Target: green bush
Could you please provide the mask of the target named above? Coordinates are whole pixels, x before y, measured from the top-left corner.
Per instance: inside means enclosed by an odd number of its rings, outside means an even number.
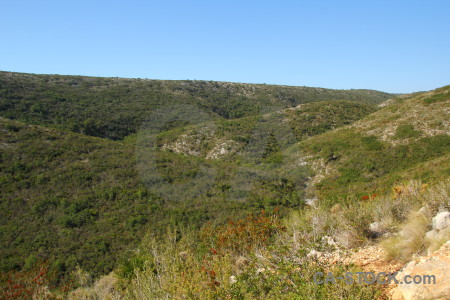
[[[422,133],[419,131],[414,129],[414,126],[410,124],[405,124],[397,127],[395,134],[395,138],[400,139],[412,138],[419,137]]]
[[[437,103],[438,102],[442,102],[450,100],[450,92],[445,92],[447,93],[442,93],[436,94],[434,95],[423,99],[424,103],[429,104]]]

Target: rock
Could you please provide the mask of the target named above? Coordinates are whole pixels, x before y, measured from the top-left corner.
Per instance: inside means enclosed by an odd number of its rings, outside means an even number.
[[[436,230],[431,230],[426,233],[426,239],[430,240],[437,239],[439,236],[439,232]]]
[[[322,240],[322,243],[327,244],[325,245],[337,247],[338,246],[334,239],[332,237],[328,236],[323,236],[321,240]]]
[[[403,300],[405,299],[402,294],[400,290],[396,288],[392,290],[391,297],[390,299],[393,300]]]
[[[357,235],[352,228],[351,228],[347,230],[343,230],[335,234],[335,239],[338,245],[348,249],[351,248],[355,247],[358,243],[359,239]]]
[[[305,199],[305,204],[311,207],[316,208],[317,206],[317,204],[318,198],[313,198],[309,199]]]
[[[399,280],[404,279],[406,275],[410,275],[412,277],[408,280],[413,280],[418,275],[423,280],[423,275],[435,275],[435,284],[426,284],[422,283],[418,284],[398,284],[392,295],[394,299],[400,299],[401,295],[405,300],[420,299],[450,299],[450,285],[448,281],[450,277],[450,240],[437,251],[423,258],[418,262],[412,262],[406,265],[404,269],[395,277]]]
[[[371,237],[375,237],[374,238],[382,236],[385,232],[385,231],[381,223],[379,222],[374,222],[370,224],[369,225],[369,230]]]
[[[230,285],[236,284],[234,283],[238,283],[237,282],[236,276],[232,275],[232,277],[231,275],[229,279]]]
[[[426,215],[428,211],[426,207],[423,207],[417,212],[421,214]]]
[[[442,230],[448,227],[450,227],[450,212],[446,211],[445,212],[441,212],[436,215],[432,220],[433,224],[433,229],[438,230]]]
[[[322,256],[322,252],[317,251],[313,249],[313,250],[310,251],[307,255],[308,258],[320,258]]]
[[[381,230],[380,223],[378,222],[374,222],[369,225],[369,230],[373,232],[380,232]]]

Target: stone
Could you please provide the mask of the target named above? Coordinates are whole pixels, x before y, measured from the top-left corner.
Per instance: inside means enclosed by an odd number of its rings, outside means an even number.
[[[340,231],[335,234],[335,239],[338,245],[347,249],[355,247],[358,244],[359,238],[355,232],[353,230],[349,229],[350,230],[344,230]]]
[[[322,252],[317,251],[313,249],[307,254],[308,259],[309,258],[318,258],[322,256]]]
[[[305,199],[305,204],[311,207],[315,208],[317,206],[316,204],[318,200],[318,198],[311,198],[309,199]]]
[[[370,224],[369,223],[369,228],[370,236],[374,238],[376,238],[382,236],[385,232],[385,231],[381,223],[379,222],[374,222]]]
[[[448,284],[450,276],[450,240],[437,251],[423,258],[418,262],[412,262],[406,265],[404,269],[395,277],[399,280],[401,280],[407,275],[411,276],[410,280],[414,279],[414,276],[419,275],[423,280],[423,275],[434,275],[436,283],[434,284],[426,284],[422,283],[418,284],[398,284],[393,293],[393,299],[402,299],[401,297],[406,300],[421,299],[450,299],[450,284]]]
[[[439,232],[436,230],[431,230],[426,233],[426,239],[430,240],[437,239],[439,236]]]
[[[442,230],[448,227],[450,227],[450,212],[446,211],[445,212],[441,212],[436,215],[432,220],[433,224],[433,229],[438,230]]]
[[[426,215],[428,211],[426,207],[423,207],[417,212],[421,214]]]
[[[325,236],[321,238],[322,242],[322,243],[327,244],[325,245],[337,247],[338,246],[337,244],[332,237],[328,236]]]

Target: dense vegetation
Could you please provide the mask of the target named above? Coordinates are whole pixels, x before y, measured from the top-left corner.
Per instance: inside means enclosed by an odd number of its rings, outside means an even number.
[[[325,101],[316,103],[307,103],[295,108],[280,110],[276,112],[230,120],[221,120],[201,122],[198,124],[161,132],[158,136],[157,146],[161,149],[168,149],[172,151],[204,157],[212,156],[217,146],[224,143],[227,147],[226,152],[219,156],[223,159],[243,159],[251,157],[258,159],[267,158],[270,153],[278,152],[297,142],[307,138],[354,122],[368,115],[376,110],[373,106],[347,101]],[[185,146],[176,147],[181,144]]]
[[[435,92],[422,95],[409,99],[400,99],[395,103],[350,126],[316,136],[300,143],[289,150],[291,156],[298,157],[298,153],[309,154],[326,163],[330,169],[335,170],[315,186],[321,198],[331,199],[343,198],[352,193],[362,196],[366,193],[384,193],[393,185],[408,179],[414,179],[426,182],[432,182],[446,178],[450,175],[449,155],[450,139],[448,128],[448,114],[445,101],[426,101],[430,99],[447,99],[447,104],[450,99],[447,95],[450,87],[439,89]],[[420,117],[416,117],[419,111]]]
[[[51,126],[84,134],[113,139],[121,139],[137,130],[143,121],[147,119],[155,109],[172,105],[187,104],[195,106],[216,118],[230,119],[259,114],[269,107],[288,108],[303,103],[330,100],[347,100],[375,104],[379,103],[391,97],[391,94],[368,90],[334,90],[317,88],[246,84],[198,81],[170,81],[139,79],[107,78],[76,76],[40,75],[4,72],[0,72],[0,115],[10,119],[16,119],[27,123]]]
[[[233,128],[246,139],[240,139],[242,151],[234,161],[212,160],[165,151],[154,151],[155,172],[136,170],[135,154],[136,138],[132,137],[124,141],[113,141],[66,132],[4,119],[0,122],[2,133],[1,172],[2,196],[1,238],[6,246],[1,249],[2,270],[19,269],[27,263],[47,258],[62,274],[72,271],[77,264],[95,276],[111,271],[127,249],[132,249],[137,246],[145,232],[149,229],[156,234],[171,224],[199,227],[210,218],[219,224],[229,216],[243,216],[249,212],[281,206],[285,208],[302,206],[303,190],[307,176],[306,168],[298,168],[293,174],[273,168],[281,168],[282,158],[277,147],[278,143],[274,136],[263,130],[268,126],[272,129],[284,129],[274,125],[278,119],[266,123],[264,128],[256,119],[219,122],[217,131],[235,139]],[[323,124],[316,122],[310,124],[311,132],[336,125],[323,113]],[[339,110],[343,107],[360,107],[360,116],[370,112],[365,105],[337,102],[335,109]],[[263,147],[264,152],[254,157],[252,139],[267,141],[267,146]],[[174,134],[173,130],[159,134],[165,138]],[[329,112],[331,103],[326,102],[324,110]],[[314,105],[314,109],[321,110],[320,105]],[[355,115],[341,119],[351,120]],[[276,131],[278,137],[284,132]],[[294,112],[297,117],[302,113]]]
[[[193,195],[185,201],[176,202],[172,199],[186,194],[182,183],[192,181],[193,167],[202,163],[198,158],[165,152],[159,153],[158,168],[173,198],[157,196],[159,186],[148,187],[142,183],[135,168],[134,143],[117,142],[67,133],[62,133],[56,130],[26,125],[13,121],[1,120],[2,139],[1,166],[2,199],[1,204],[1,238],[3,246],[1,250],[1,266],[3,270],[23,268],[26,260],[48,259],[63,273],[71,271],[78,264],[95,275],[111,271],[125,250],[137,245],[148,227],[156,233],[169,224],[188,224],[196,227],[209,218],[220,220],[229,215],[238,215],[262,206],[264,190],[278,196],[293,192],[288,180],[280,185],[275,178],[258,176],[254,178],[255,186],[245,191],[252,198],[247,202],[226,201],[228,186],[237,170],[235,166],[219,162],[208,163],[221,172],[217,177],[214,185],[198,196]],[[297,196],[293,201],[292,205],[298,205],[300,201]]]
[[[111,271],[124,254],[124,249],[134,249],[148,228],[155,234],[165,229],[168,224],[182,224],[199,227],[207,220],[222,221],[231,215],[237,216],[260,209],[281,205],[286,208],[302,206],[302,189],[307,177],[306,168],[301,168],[294,174],[267,171],[271,164],[281,162],[280,148],[312,135],[352,122],[374,111],[372,106],[348,101],[311,103],[295,110],[230,120],[204,117],[179,123],[175,120],[159,130],[158,140],[161,146],[192,130],[190,123],[215,127],[214,138],[202,137],[207,149],[213,147],[212,140],[224,138],[236,141],[241,150],[235,161],[212,160],[165,151],[155,151],[153,159],[157,173],[136,169],[135,153],[139,161],[139,136],[131,136],[122,141],[114,141],[61,131],[6,119],[1,120],[2,136],[1,169],[2,199],[1,237],[6,246],[1,249],[1,266],[3,270],[20,269],[28,262],[46,259],[62,274],[68,274],[77,264],[95,276]],[[141,84],[153,93],[155,89],[152,84],[176,84],[171,82],[121,80],[94,78],[34,75],[2,73],[9,81],[1,86],[3,93],[17,96],[2,99],[7,106],[16,103],[20,106],[32,98],[35,105],[45,107],[45,113],[2,109],[2,113],[10,117],[37,123],[47,123],[67,129],[73,117],[89,114],[105,114],[104,120],[108,122],[117,117],[112,104],[100,106],[95,93],[103,83],[115,86],[113,82],[127,82],[135,90]],[[132,114],[143,113],[138,100],[124,103]],[[49,104],[56,98],[46,97],[57,90],[66,100]],[[122,136],[120,127],[112,126],[112,133]],[[113,94],[117,101],[126,102],[122,94]],[[280,126],[282,117],[290,119],[287,126]],[[207,185],[198,185],[206,176],[211,177]],[[262,147],[263,153],[255,156],[254,149]],[[144,174],[157,175],[155,181]],[[78,101],[65,101],[76,96]],[[172,131],[173,126],[184,126]],[[211,176],[205,169],[215,173]],[[128,111],[121,106],[120,111]],[[199,138],[195,135],[191,142]]]
[[[305,254],[308,249],[325,247],[322,237],[344,235],[356,244],[371,238],[367,231],[368,224],[378,218],[375,205],[387,206],[393,213],[389,220],[396,224],[404,220],[412,199],[390,203],[391,187],[412,179],[431,184],[444,181],[450,176],[450,143],[447,113],[449,86],[430,92],[395,98],[382,108],[375,106],[391,95],[374,91],[358,90],[342,91],[313,88],[189,81],[171,81],[26,74],[0,72],[0,211],[0,270],[29,281],[40,262],[47,261],[56,278],[50,284],[62,285],[72,277],[92,278],[76,283],[80,293],[92,293],[93,279],[114,270],[121,279],[118,284],[129,298],[155,297],[228,298],[278,298],[296,295],[370,299],[380,294],[377,288],[366,286],[318,286],[311,283],[311,274],[331,267],[319,261],[312,262]],[[305,207],[305,198],[317,198],[320,204],[316,211]],[[339,218],[332,219],[329,209],[340,204]],[[416,198],[423,202],[422,185],[418,185]],[[252,263],[238,264],[239,257],[246,257]],[[331,266],[337,271],[349,270],[349,266]],[[230,274],[236,274],[237,285],[229,282]],[[315,227],[311,223],[318,220],[323,223]],[[2,275],[0,282],[2,286],[7,282]],[[440,192],[439,202],[446,197]]]

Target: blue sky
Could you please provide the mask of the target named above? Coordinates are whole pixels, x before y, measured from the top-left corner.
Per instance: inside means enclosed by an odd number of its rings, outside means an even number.
[[[376,89],[391,92],[407,92],[427,90],[450,84],[450,0],[332,1],[233,1],[170,1],[60,1],[4,1],[0,1],[0,26],[2,34],[0,48],[0,70],[50,74],[63,74],[160,79],[188,79],[312,86],[343,89],[358,88]]]

